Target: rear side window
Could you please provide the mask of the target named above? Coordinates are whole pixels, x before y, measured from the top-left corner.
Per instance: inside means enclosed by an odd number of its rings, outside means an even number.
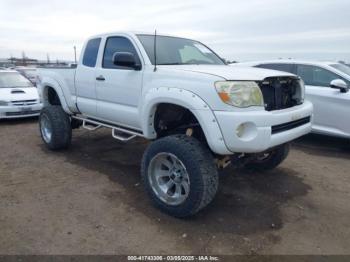
[[[293,73],[293,64],[287,64],[277,63],[275,64],[272,63],[268,64],[262,64],[255,67],[257,67],[262,68],[276,70],[291,73]]]
[[[128,67],[118,66],[114,65],[113,61],[113,57],[116,52],[128,52],[134,54],[135,60],[136,58],[136,63],[140,64],[140,60],[134,46],[129,39],[128,39],[124,37],[111,37],[107,39],[107,40],[104,52],[103,61],[102,67],[105,68],[122,69],[126,69],[130,70],[130,68]]]
[[[338,79],[342,79],[341,77],[337,75],[332,72],[317,66],[307,65],[298,65],[297,68],[297,74],[302,78],[306,85],[319,86],[329,87],[332,80]]]
[[[95,67],[99,48],[101,40],[101,38],[95,38],[97,39],[93,39],[89,40],[86,46],[83,59],[83,65],[90,67]]]

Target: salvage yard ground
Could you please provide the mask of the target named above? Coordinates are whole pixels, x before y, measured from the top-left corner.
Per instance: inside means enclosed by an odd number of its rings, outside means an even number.
[[[0,254],[217,254],[350,254],[350,143],[346,140],[310,135],[296,141],[287,160],[276,170],[264,174],[228,169],[221,176],[219,193],[210,207],[191,219],[181,220],[164,215],[152,206],[142,187],[140,179],[140,161],[147,142],[141,139],[125,144],[114,140],[110,135],[110,131],[101,129],[95,132],[81,130],[73,131],[73,146],[67,151],[51,152],[45,148],[39,135],[36,119],[0,121],[1,154],[0,169]]]

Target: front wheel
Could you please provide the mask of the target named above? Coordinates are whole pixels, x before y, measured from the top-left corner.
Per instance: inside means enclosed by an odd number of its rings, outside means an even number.
[[[61,106],[47,106],[42,109],[39,119],[39,123],[41,136],[47,147],[52,150],[56,150],[63,149],[69,147],[71,141],[72,133],[72,129],[69,116],[64,111]]]
[[[208,205],[215,197],[218,187],[218,172],[212,155],[209,149],[194,138],[183,135],[175,135],[162,138],[152,143],[146,150],[142,160],[141,171],[142,177],[146,190],[155,206],[164,212],[175,217],[187,217],[195,214]]]
[[[246,168],[249,169],[260,171],[267,171],[275,168],[283,162],[287,157],[289,153],[290,148],[290,144],[286,143],[276,147],[272,149],[259,154],[252,160],[245,165]]]

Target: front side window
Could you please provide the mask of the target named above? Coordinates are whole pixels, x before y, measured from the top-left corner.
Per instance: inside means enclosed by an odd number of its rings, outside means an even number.
[[[101,38],[95,38],[97,39],[93,39],[89,40],[86,46],[83,58],[83,65],[90,67],[95,67],[99,48],[101,40]]]
[[[158,65],[172,65],[195,64],[224,65],[225,64],[214,52],[204,45],[199,42],[192,40],[182,38],[163,36],[156,36],[156,60]],[[153,65],[155,64],[154,49],[154,45],[155,35],[137,35],[146,52],[150,60]]]
[[[23,88],[24,87],[33,87],[32,83],[26,78],[19,73],[15,72],[1,72],[0,75],[0,88],[12,88],[19,87]]]
[[[125,69],[130,70],[130,68],[129,67],[119,66],[115,65],[113,61],[114,54],[117,52],[128,52],[133,54],[135,58],[136,62],[136,64],[140,64],[140,60],[136,50],[134,46],[129,39],[128,39],[124,37],[112,37],[108,38],[106,43],[105,48],[102,67],[104,68],[119,69]]]
[[[271,64],[262,64],[257,66],[255,66],[260,68],[276,70],[286,72],[293,73],[293,66],[295,65],[291,64],[273,63],[269,63]]]
[[[317,66],[307,65],[298,65],[297,68],[297,75],[298,75],[302,78],[306,85],[319,86],[329,87],[332,80],[339,79],[341,79],[341,77],[332,72]]]

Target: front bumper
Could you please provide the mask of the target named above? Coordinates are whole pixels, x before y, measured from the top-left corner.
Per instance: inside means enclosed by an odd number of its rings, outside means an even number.
[[[38,116],[43,106],[42,102],[37,104],[26,106],[15,106],[11,105],[7,106],[0,106],[0,119],[20,118]]]
[[[234,153],[238,152],[243,153],[256,153],[261,152],[273,147],[293,140],[310,132],[311,131],[313,106],[310,102],[306,101],[301,105],[282,110],[270,111],[239,111],[234,112],[222,111],[216,111],[214,112],[222,133],[224,141],[228,150]]]

